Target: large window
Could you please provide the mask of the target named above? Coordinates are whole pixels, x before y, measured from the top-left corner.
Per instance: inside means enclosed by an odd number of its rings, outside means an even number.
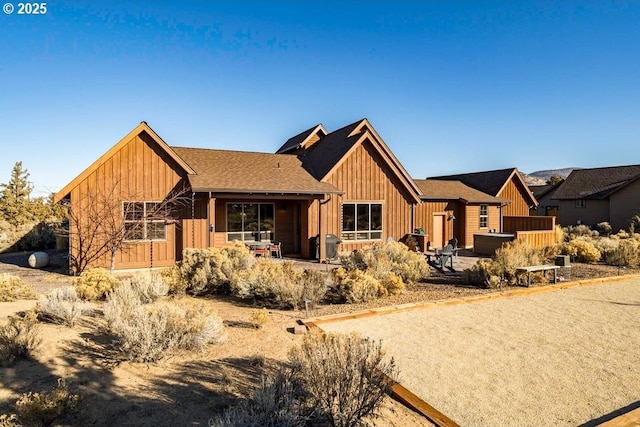
[[[378,203],[344,203],[342,206],[342,239],[346,241],[365,240],[382,240],[382,204]]]
[[[125,201],[123,204],[123,212],[125,239],[130,241],[153,240],[166,240],[166,216],[165,208],[161,202],[129,202]]]
[[[479,227],[482,228],[487,228],[488,226],[488,206],[486,205],[480,205],[479,222]]]
[[[229,203],[227,206],[227,241],[231,241],[235,240],[246,241],[266,240],[270,241],[274,239],[274,227],[275,219],[273,203]]]

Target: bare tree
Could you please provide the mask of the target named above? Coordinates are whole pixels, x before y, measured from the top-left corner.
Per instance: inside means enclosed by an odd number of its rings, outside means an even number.
[[[148,202],[136,201],[138,197],[127,195],[126,199],[131,201],[124,201],[117,192],[118,184],[114,183],[113,188],[92,192],[86,192],[82,199],[71,202],[63,201],[68,209],[69,227],[66,231],[69,237],[69,266],[73,274],[79,274],[93,263],[108,256],[110,257],[110,269],[115,270],[116,255],[120,251],[126,251],[132,244],[145,240],[152,241],[153,234],[165,229],[166,224],[177,222],[179,210],[190,201],[191,190],[186,183],[179,184],[160,202]]]

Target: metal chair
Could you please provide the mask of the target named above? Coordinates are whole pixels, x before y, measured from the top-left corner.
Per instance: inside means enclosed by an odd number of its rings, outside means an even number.
[[[272,242],[269,248],[271,257],[272,256],[274,256],[281,259],[282,258],[281,247],[281,242]]]

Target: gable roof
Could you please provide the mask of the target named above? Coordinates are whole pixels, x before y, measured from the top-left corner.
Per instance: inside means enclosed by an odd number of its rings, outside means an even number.
[[[640,178],[640,165],[622,166],[585,169],[573,170],[567,178],[556,191],[552,198],[555,199],[605,199],[628,184]]]
[[[505,202],[506,199],[499,198],[482,192],[466,185],[459,181],[447,180],[428,179],[426,180],[414,180],[422,192],[421,199],[425,201],[432,200],[460,200],[466,203],[479,203],[496,204]]]
[[[366,141],[370,141],[372,146],[380,155],[396,176],[407,191],[416,202],[420,202],[420,190],[413,180],[396,157],[373,128],[368,120],[364,118],[328,134],[322,138],[298,156],[302,161],[305,168],[318,180],[325,181],[355,149]]]
[[[445,180],[457,180],[468,186],[490,195],[497,196],[512,178],[521,183],[523,189],[530,202],[537,205],[537,201],[522,177],[516,168],[503,169],[453,175],[434,177],[430,177],[430,179]]]
[[[188,174],[195,173],[195,171],[171,149],[157,133],[151,129],[146,122],[142,121],[139,125],[130,132],[104,154],[95,161],[75,178],[59,191],[55,193],[53,201],[57,203],[66,197],[72,190],[76,186],[97,169],[134,138],[143,133],[148,134],[160,148],[164,151]]]
[[[290,138],[276,151],[277,154],[281,154],[302,148],[305,148],[314,138],[321,138],[327,134],[326,130],[321,123],[316,126],[306,130],[297,135]]]
[[[198,148],[172,147],[175,152],[194,169],[194,174],[189,174],[188,179],[194,192],[240,192],[290,194],[304,194],[308,195],[319,194],[342,193],[331,184],[318,181],[302,166],[302,162],[295,156],[284,154],[261,153]]]
[[[562,181],[552,185],[551,184],[539,185],[530,185],[529,188],[533,194],[537,199],[539,199],[545,196],[561,185]]]

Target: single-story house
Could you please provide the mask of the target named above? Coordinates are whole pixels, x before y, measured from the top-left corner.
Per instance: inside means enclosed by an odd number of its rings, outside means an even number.
[[[427,178],[429,179],[459,181],[467,186],[492,196],[503,199],[507,201],[502,207],[502,216],[529,216],[530,207],[539,205],[537,201],[522,177],[516,168],[510,168],[508,169],[494,170]]]
[[[640,165],[620,166],[573,170],[567,178],[556,190],[552,198],[559,201],[559,223],[564,226],[579,224],[593,226],[601,222],[609,222],[614,230],[625,229],[629,227],[631,218],[635,215],[640,215]]]
[[[275,154],[170,146],[144,122],[140,124],[56,194],[54,200],[68,205],[76,225],[88,220],[84,212],[98,193],[115,201],[121,209],[113,220],[123,221],[125,226],[139,231],[128,236],[127,245],[115,255],[116,269],[168,266],[181,258],[182,250],[188,247],[222,247],[234,241],[276,240],[281,242],[282,254],[310,258],[325,259],[325,240],[327,235],[336,235],[342,242],[340,250],[352,250],[373,242],[399,238],[415,228],[415,208],[421,201],[421,191],[367,119],[363,119],[330,133],[319,124],[287,140]],[[149,214],[178,189],[188,188],[188,202],[178,210],[175,218],[157,218]],[[71,233],[69,252],[78,251],[80,235]],[[107,256],[91,265],[109,266]]]
[[[435,248],[442,247],[453,238],[457,239],[459,247],[472,248],[474,243],[474,234],[501,230],[501,206],[508,201],[482,192],[455,180],[428,179],[415,181],[422,192],[421,198],[423,202],[416,207],[415,222],[417,227],[423,229],[430,246]]]
[[[562,181],[555,184],[535,185],[530,185],[529,188],[538,202],[538,206],[532,208],[530,213],[533,215],[544,216],[558,216],[559,206],[559,201],[552,198],[556,189],[561,185]]]

